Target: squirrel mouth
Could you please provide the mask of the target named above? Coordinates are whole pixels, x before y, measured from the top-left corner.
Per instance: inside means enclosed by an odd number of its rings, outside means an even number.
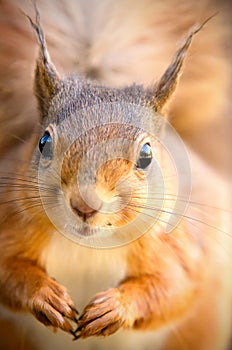
[[[111,229],[111,227],[98,227],[89,225],[86,223],[84,223],[81,225],[77,227],[75,226],[72,227],[73,234],[75,230],[77,235],[84,237],[83,238],[88,237],[95,236],[103,238],[106,234],[106,230],[107,230],[109,234],[109,229]]]
[[[85,224],[80,228],[78,230],[78,234],[79,234],[86,237],[90,236],[94,236],[92,235],[96,234],[97,229],[86,224]]]

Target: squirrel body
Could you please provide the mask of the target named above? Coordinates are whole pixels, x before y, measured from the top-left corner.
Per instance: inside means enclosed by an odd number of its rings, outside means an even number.
[[[127,258],[130,257],[130,265],[135,271],[140,270],[144,262],[147,270],[158,271],[158,263],[164,277],[165,265],[167,269],[168,288],[160,292],[160,300],[163,292],[166,297],[177,287],[181,289],[180,294],[184,293],[183,300],[187,302],[186,308],[176,310],[177,314],[168,320],[165,313],[165,325],[157,323],[157,317],[154,318],[154,322],[133,332],[127,330],[116,333],[113,338],[86,339],[71,343],[68,336],[62,336],[58,333],[53,335],[35,320],[19,314],[9,316],[17,323],[20,321],[22,330],[33,329],[33,336],[37,347],[48,349],[54,344],[61,349],[68,345],[70,349],[84,346],[100,346],[102,350],[111,346],[114,350],[119,348],[130,349],[136,346],[140,349],[147,348],[153,349],[154,345],[159,349],[178,349],[182,347],[188,349],[200,348],[223,349],[227,347],[230,331],[230,313],[227,308],[231,298],[230,269],[230,257],[228,253],[231,242],[229,237],[220,237],[215,229],[206,230],[204,224],[196,225],[192,222],[182,232],[181,226],[164,239],[156,234],[148,233],[141,239],[119,248],[107,249],[102,250],[81,246],[64,237],[59,232],[54,232],[48,244],[43,250],[41,260],[46,262],[46,271],[49,276],[55,276],[58,282],[66,286],[80,309],[86,307],[86,301],[91,300],[92,296],[103,290],[112,290],[112,286],[116,286],[128,275],[128,265]],[[186,295],[190,275],[195,286],[193,295],[193,299]],[[195,238],[183,237],[183,232],[194,233]],[[213,215],[213,210],[205,212],[206,220]],[[215,176],[212,180],[212,187],[215,183],[223,185]],[[187,213],[197,218],[198,210]],[[223,271],[223,280],[220,274],[215,274],[215,270]],[[186,269],[186,276],[182,276],[182,270],[181,266]],[[149,250],[152,245],[152,265]],[[200,232],[205,232],[208,234],[200,236]],[[185,277],[187,277],[186,285],[184,285]],[[191,261],[196,262],[191,267]],[[165,302],[164,307],[166,311],[167,304]],[[205,166],[201,164],[206,171]]]
[[[231,302],[232,284],[229,279],[231,262],[230,213],[219,209],[229,206],[227,182],[189,150],[187,152],[163,115],[178,85],[185,58],[194,36],[200,36],[206,21],[192,29],[179,46],[171,61],[155,84],[148,86],[136,84],[126,86],[115,68],[108,72],[96,67],[98,54],[90,56],[89,51],[100,49],[77,40],[85,59],[77,65],[80,74],[85,75],[61,76],[49,55],[37,6],[43,11],[44,1],[34,6],[34,16],[27,15],[38,41],[39,48],[34,77],[34,91],[39,108],[40,124],[21,151],[19,161],[14,167],[14,174],[9,177],[7,171],[2,175],[2,194],[4,207],[1,215],[0,302],[13,311],[30,312],[43,324],[72,334],[78,342],[68,343],[68,335],[57,334],[57,340],[35,320],[25,319],[25,329],[33,328],[37,342],[30,348],[47,349],[55,346],[74,348],[110,348],[114,349],[153,348],[170,350],[191,349],[225,350],[230,339],[231,316],[228,310]],[[50,5],[68,18],[72,18],[70,9],[75,9],[76,3],[72,1],[70,7],[61,1],[58,6]],[[193,169],[191,181],[188,170],[188,158]],[[208,197],[217,199],[215,207],[208,202]],[[144,19],[149,24],[151,19],[145,9]],[[108,2],[104,2],[96,8],[100,12]],[[78,39],[84,39],[84,35],[78,27]],[[226,85],[226,77],[222,71],[221,83]],[[88,29],[93,42],[94,27]],[[25,318],[16,314],[15,321]],[[90,57],[95,57],[96,61],[90,64]],[[74,19],[77,27],[83,23]],[[126,74],[127,85],[132,83]],[[139,12],[141,8],[139,4],[134,8]],[[140,18],[137,13],[131,20]],[[79,316],[75,307],[82,310]],[[143,37],[137,41],[147,42]],[[186,189],[180,194],[180,187]],[[208,181],[202,181],[203,175]],[[171,233],[166,230],[171,226]]]

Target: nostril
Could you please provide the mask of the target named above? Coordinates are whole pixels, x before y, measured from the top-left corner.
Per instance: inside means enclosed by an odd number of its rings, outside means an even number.
[[[97,211],[93,209],[91,211],[91,208],[87,209],[89,210],[84,210],[82,207],[82,210],[81,210],[74,206],[72,206],[73,210],[81,217],[85,219],[90,217],[96,213]]]

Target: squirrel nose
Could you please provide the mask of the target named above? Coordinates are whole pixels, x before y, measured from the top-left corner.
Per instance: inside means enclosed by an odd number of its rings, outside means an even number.
[[[86,219],[94,215],[94,214],[98,211],[92,208],[87,205],[83,205],[81,206],[75,203],[75,202],[76,201],[71,199],[71,206],[73,210],[77,213],[79,217],[83,218],[84,221],[86,221]]]
[[[96,213],[100,210],[102,206],[102,202],[95,192],[95,189],[91,187],[93,186],[87,186],[89,187],[79,189],[80,195],[76,195],[76,196],[71,198],[70,200],[70,204],[74,212],[76,212],[78,215],[80,217],[85,221]]]

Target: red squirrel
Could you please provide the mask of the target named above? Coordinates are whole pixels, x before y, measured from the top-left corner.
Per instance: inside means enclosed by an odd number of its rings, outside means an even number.
[[[231,264],[231,258],[225,247],[229,249],[231,239],[226,227],[207,223],[208,216],[221,215],[224,224],[228,216],[225,211],[220,211],[220,199],[225,205],[226,189],[221,191],[217,206],[203,205],[211,194],[201,176],[209,176],[208,182],[223,184],[222,180],[196,157],[186,150],[167,120],[166,108],[178,87],[188,50],[195,35],[200,36],[202,31],[207,30],[207,20],[192,28],[181,42],[170,63],[156,82],[147,87],[137,84],[121,87],[111,87],[97,82],[98,74],[91,68],[86,77],[76,75],[62,76],[53,63],[48,51],[37,5],[34,5],[35,17],[27,16],[36,35],[39,47],[34,77],[34,92],[37,100],[40,117],[40,125],[32,135],[23,154],[23,161],[16,164],[14,176],[1,175],[1,182],[4,187],[4,209],[1,218],[0,253],[0,303],[14,311],[30,312],[44,325],[70,333],[77,340],[92,337],[111,336],[121,330],[123,338],[130,329],[155,333],[163,329],[166,333],[162,340],[152,343],[151,348],[170,349],[226,349],[229,343],[231,322],[227,313],[231,300],[232,284],[228,278]],[[77,278],[85,278],[87,265],[97,269],[91,273],[98,292],[85,300],[85,306],[80,310],[78,297],[73,301],[72,294],[47,272],[47,266],[53,271],[51,260],[58,251],[62,258],[62,249],[66,250],[64,255],[69,257]],[[191,179],[189,162],[198,168],[198,178]],[[199,196],[191,192],[192,186],[201,192],[202,204],[194,201]],[[89,294],[87,282],[86,289],[78,293]],[[146,344],[142,343],[138,349],[146,349]],[[107,287],[98,284],[102,279]],[[62,265],[57,265],[56,270],[62,269]],[[80,286],[73,281],[78,291]],[[168,143],[173,137],[174,143]],[[63,261],[64,267],[69,262]]]

